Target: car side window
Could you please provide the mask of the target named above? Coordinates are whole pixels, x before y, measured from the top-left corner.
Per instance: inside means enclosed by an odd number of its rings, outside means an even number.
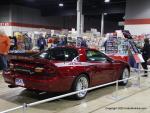
[[[107,61],[107,59],[105,55],[98,51],[94,50],[87,50],[87,54],[86,54],[87,56],[87,60],[90,61],[98,61],[103,62]]]

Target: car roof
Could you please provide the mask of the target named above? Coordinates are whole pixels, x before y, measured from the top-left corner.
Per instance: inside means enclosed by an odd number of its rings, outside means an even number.
[[[80,49],[85,50],[90,50],[88,49],[93,50],[97,50],[92,48],[81,47],[69,46],[59,46],[54,48],[70,48],[71,49],[82,50]],[[51,48],[50,47],[50,49],[51,49]]]

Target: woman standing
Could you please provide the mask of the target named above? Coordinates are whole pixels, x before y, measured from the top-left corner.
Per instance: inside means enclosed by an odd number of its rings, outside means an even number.
[[[150,57],[150,45],[149,40],[150,39],[146,38],[144,40],[144,46],[141,51],[142,53],[142,55],[145,61],[146,62],[142,63],[142,67],[146,70],[148,70],[147,63],[147,61]],[[148,72],[146,71],[144,71],[144,77],[147,77],[148,76]]]

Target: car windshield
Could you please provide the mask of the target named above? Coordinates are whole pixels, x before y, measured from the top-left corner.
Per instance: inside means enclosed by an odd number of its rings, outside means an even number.
[[[41,53],[34,56],[36,58],[40,58],[52,60],[63,61],[71,61],[76,57],[78,56],[78,53],[76,49],[70,48],[52,48],[54,49],[50,49],[46,51]]]

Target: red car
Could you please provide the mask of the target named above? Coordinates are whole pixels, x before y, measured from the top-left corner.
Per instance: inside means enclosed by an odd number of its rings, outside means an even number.
[[[4,80],[11,86],[18,86],[26,88],[32,90],[44,91],[49,92],[61,92],[76,91],[84,89],[90,87],[110,82],[121,79],[128,78],[130,75],[130,68],[128,64],[128,63],[122,61],[114,60],[110,58],[104,54],[94,49],[83,48],[65,47],[57,47],[52,49],[51,49],[28,58],[22,59],[11,60],[10,67],[8,71],[3,73]],[[81,99],[85,97],[88,91],[84,91],[73,96],[77,99]],[[120,83],[121,85],[125,85],[129,82],[126,79],[126,81]]]

